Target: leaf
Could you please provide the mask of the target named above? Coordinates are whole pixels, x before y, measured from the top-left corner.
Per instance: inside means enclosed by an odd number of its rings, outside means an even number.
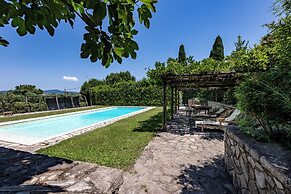
[[[33,25],[30,20],[26,20],[25,23],[25,27],[27,31],[31,34],[34,34],[36,29]]]
[[[15,18],[13,19],[11,24],[13,28],[14,27],[15,27],[23,25],[24,21],[22,18],[16,17],[18,18]]]
[[[135,51],[131,51],[130,54],[132,59],[136,59],[137,55]]]
[[[25,27],[23,26],[25,25],[22,25],[18,27],[16,31],[17,31],[17,33],[21,36],[23,36],[27,34],[27,31]]]
[[[50,35],[53,36],[54,36],[54,28],[52,26],[48,25],[49,26],[45,26],[45,27]]]
[[[106,17],[107,13],[106,4],[103,2],[99,2],[101,3],[97,3],[93,12],[93,18],[97,25],[101,25],[104,18]]]
[[[4,39],[0,36],[0,45],[6,47],[8,46],[9,42]]]
[[[114,50],[115,54],[119,56],[120,57],[122,57],[124,53],[124,48],[115,47]]]
[[[90,50],[89,49],[85,49],[87,50],[82,51],[80,55],[82,59],[83,58],[88,58],[90,54]]]
[[[138,33],[138,31],[136,30],[132,30],[131,33],[133,35],[137,35]]]
[[[134,40],[130,41],[130,46],[135,50],[139,50],[138,44],[134,41],[132,41]]]

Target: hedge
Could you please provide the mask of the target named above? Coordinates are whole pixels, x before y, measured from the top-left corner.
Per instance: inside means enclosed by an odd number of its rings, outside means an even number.
[[[93,88],[93,102],[97,105],[103,105],[124,106],[162,106],[162,87],[149,84],[145,84],[138,82],[128,81],[130,82],[121,82],[111,85],[103,85],[97,86]]]

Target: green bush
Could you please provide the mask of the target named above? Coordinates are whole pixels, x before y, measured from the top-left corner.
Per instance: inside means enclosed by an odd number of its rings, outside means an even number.
[[[22,113],[29,112],[29,108],[30,110],[28,103],[24,102],[15,102],[13,105],[13,109],[12,109],[14,113]]]
[[[269,138],[276,137],[280,137],[280,140],[291,144],[291,92],[290,88],[291,84],[291,73],[290,69],[286,68],[274,68],[272,70],[258,74],[258,75],[244,81],[240,86],[236,88],[236,96],[238,100],[238,106],[241,111],[246,115],[253,118],[253,120],[251,123],[249,119],[245,119],[245,123],[241,125],[242,131],[250,131],[246,128],[253,127],[255,130],[254,125],[260,126],[268,134]]]
[[[95,104],[99,105],[132,106],[162,106],[162,88],[157,86],[139,82],[129,81],[131,82],[121,82],[111,85],[106,85],[96,86],[93,90],[93,99]]]

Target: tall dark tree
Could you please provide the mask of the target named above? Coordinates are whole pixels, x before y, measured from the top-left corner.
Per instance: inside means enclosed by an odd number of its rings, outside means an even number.
[[[224,48],[222,40],[223,39],[219,36],[217,36],[214,43],[209,57],[214,59],[217,60],[222,61],[224,58]]]
[[[186,55],[184,45],[182,45],[184,44],[180,45],[179,49],[178,62],[181,63],[186,63]]]
[[[237,42],[234,43],[236,48],[236,51],[238,51],[245,50],[243,51],[247,50],[249,42],[250,41],[243,40],[240,34],[238,37],[238,38]]]

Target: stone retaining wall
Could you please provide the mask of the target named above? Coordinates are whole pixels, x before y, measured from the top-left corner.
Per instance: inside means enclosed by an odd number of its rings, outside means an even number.
[[[253,140],[240,133],[236,128],[229,128],[225,130],[225,135],[224,139],[225,143],[225,162],[227,170],[233,179],[233,185],[237,192],[238,193],[246,194],[267,193],[290,194],[291,192],[290,166],[291,158],[290,150],[285,149],[277,145],[273,145],[264,143],[260,143]]]

